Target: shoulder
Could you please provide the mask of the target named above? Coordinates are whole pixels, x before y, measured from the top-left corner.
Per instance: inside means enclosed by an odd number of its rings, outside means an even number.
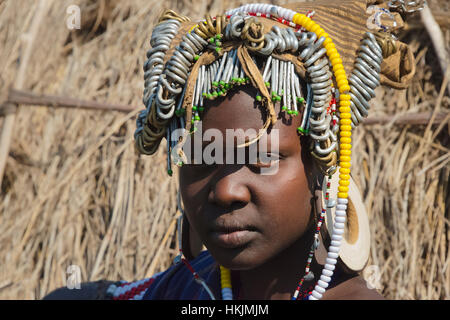
[[[178,287],[194,280],[189,268],[185,268],[183,263],[178,262],[178,264],[170,266],[167,270],[155,274],[151,277],[136,281],[131,282],[121,281],[108,281],[104,280],[95,282],[82,283],[79,289],[60,288],[51,292],[42,299],[45,300],[130,300],[153,299],[170,294],[173,289],[176,294],[182,289]],[[208,251],[202,251],[194,260],[190,261],[190,266],[202,276],[204,270],[211,266],[214,261]]]
[[[157,273],[151,277],[133,282],[119,281],[109,281],[103,280],[95,282],[91,282],[81,283],[80,288],[75,288],[71,289],[67,288],[59,288],[53,291],[44,297],[43,300],[141,300],[147,290],[161,273]]]
[[[186,260],[177,259],[173,265],[160,276],[146,293],[142,299],[157,300],[179,300],[192,299],[197,300],[203,297],[203,288],[197,281],[194,276],[194,273],[208,282],[210,277],[214,277],[214,270],[215,262],[214,260],[207,250],[201,252],[198,256],[193,259],[188,261]]]
[[[117,283],[113,281],[109,281],[101,280],[101,281],[82,283],[79,288],[70,289],[66,287],[59,288],[51,292],[42,299],[44,300],[102,300],[107,299],[106,293],[108,288],[112,285]]]
[[[341,283],[335,287],[326,292],[326,299],[337,300],[386,300],[377,290],[369,288],[367,282],[360,276],[356,276]]]

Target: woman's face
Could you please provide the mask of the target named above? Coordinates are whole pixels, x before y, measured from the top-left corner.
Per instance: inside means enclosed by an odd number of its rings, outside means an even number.
[[[278,119],[273,129],[277,129],[279,139],[271,140],[271,135],[275,135],[275,130],[266,133],[266,140],[279,146],[277,152],[269,152],[277,146],[263,143],[273,160],[271,164],[273,171],[262,174],[262,170],[268,170],[268,163],[260,164],[251,164],[247,156],[244,164],[236,164],[236,146],[242,142],[236,141],[231,145],[226,145],[226,129],[253,129],[257,131],[262,127],[265,119],[255,103],[256,89],[242,86],[239,91],[229,92],[226,98],[209,103],[205,108],[205,113],[202,118],[202,129],[203,135],[209,128],[217,128],[223,135],[223,163],[227,162],[227,154],[233,152],[235,162],[223,164],[185,164],[180,169],[180,188],[186,215],[191,225],[216,261],[223,266],[236,270],[252,269],[265,263],[299,240],[308,229],[311,216],[311,193],[307,176],[312,176],[312,167],[306,150],[302,150],[297,129],[301,121],[301,114],[295,117],[280,112],[280,106],[276,104],[275,109]]]

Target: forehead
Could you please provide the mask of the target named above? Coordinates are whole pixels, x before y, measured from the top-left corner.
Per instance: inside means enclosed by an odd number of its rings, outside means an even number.
[[[268,114],[265,108],[261,103],[256,101],[257,90],[249,86],[243,86],[229,92],[226,96],[205,103],[205,112],[202,118],[202,129],[203,135],[209,129],[217,129],[223,137],[226,137],[227,131],[232,131],[236,138],[235,145],[240,141],[245,141],[246,135],[252,132],[258,133],[263,126],[267,118]],[[277,122],[266,134],[270,144],[271,136],[276,129],[279,139],[279,144],[280,148],[286,148],[299,146],[299,137],[297,132],[297,128],[301,122],[301,112],[295,117],[289,115],[284,112],[280,112],[280,104],[278,103],[274,106],[277,117]]]

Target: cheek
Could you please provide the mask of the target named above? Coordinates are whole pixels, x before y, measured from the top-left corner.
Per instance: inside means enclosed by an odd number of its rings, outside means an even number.
[[[311,200],[312,196],[308,186],[308,182],[304,172],[303,166],[300,161],[291,161],[291,163],[281,170],[277,176],[269,182],[270,190],[264,193],[271,196],[265,196],[264,199],[268,220],[268,224],[272,227],[265,229],[271,235],[271,241],[293,241],[303,235],[307,228],[310,221],[311,209]]]
[[[200,174],[197,174],[195,169],[187,168],[189,167],[185,166],[180,168],[179,175],[179,183],[182,200],[184,206],[184,210],[191,224],[195,225],[197,221],[195,218],[201,207],[207,200],[207,179],[202,178]]]

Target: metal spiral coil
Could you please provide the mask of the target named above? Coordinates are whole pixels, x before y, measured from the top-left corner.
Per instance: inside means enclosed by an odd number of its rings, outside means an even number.
[[[147,59],[143,67],[144,71],[144,85],[143,102],[146,107],[139,115],[136,120],[136,124],[137,128],[134,135],[140,150],[148,154],[155,153],[156,147],[149,151],[146,145],[154,145],[154,140],[162,140],[163,130],[152,130],[144,124],[149,122],[149,118],[159,80],[164,68],[164,59],[167,51],[173,39],[177,33],[181,22],[177,19],[168,19],[168,15],[164,14],[160,23],[154,29],[150,41],[151,49],[146,53]],[[174,16],[170,12],[169,16]]]
[[[359,48],[353,71],[349,78],[352,116],[352,122],[354,126],[358,126],[368,114],[370,108],[369,102],[375,95],[374,89],[380,84],[380,78],[379,74],[381,70],[380,66],[383,60],[383,55],[382,50],[375,37],[372,33],[366,32]]]
[[[162,22],[154,28],[150,42],[152,48],[147,53],[147,60],[144,65],[144,94],[143,103],[147,106],[149,97],[153,94],[157,86],[159,78],[163,70],[163,63],[165,55],[173,39],[177,33],[180,25],[179,21],[174,19],[170,19]]]
[[[330,112],[330,102],[333,98],[332,89],[332,75],[323,42],[325,38],[318,39],[314,32],[296,32],[291,28],[282,28],[275,26],[267,33],[263,35],[261,26],[256,19],[240,11],[231,15],[228,21],[225,16],[219,16],[214,20],[209,16],[184,36],[167,63],[163,65],[165,54],[180,25],[179,20],[172,19],[164,20],[153,31],[151,42],[152,48],[147,54],[148,59],[144,66],[145,78],[144,102],[148,108],[137,119],[136,141],[138,148],[142,153],[151,154],[155,152],[162,138],[168,135],[178,127],[185,127],[185,118],[180,114],[184,91],[192,66],[204,50],[214,48],[209,41],[217,35],[222,33],[224,40],[244,40],[248,48],[257,53],[269,57],[265,65],[263,78],[266,83],[271,82],[271,90],[278,97],[283,99],[282,103],[289,111],[297,112],[298,98],[302,97],[299,78],[294,71],[293,62],[279,60],[271,57],[272,53],[290,53],[298,56],[306,69],[309,78],[308,91],[302,122],[303,133],[311,136],[313,143],[313,155],[325,169],[335,165],[336,161],[337,135],[338,125],[330,123],[335,119]],[[208,66],[202,66],[199,70],[199,75],[194,88],[193,119],[199,120],[198,107],[203,107],[203,98],[213,99],[225,92],[217,89],[217,83],[245,84],[246,76],[237,56],[237,51],[233,50],[223,54],[219,59]],[[175,146],[168,142],[168,150]],[[236,79],[243,81],[245,82],[235,83]]]
[[[394,10],[398,10],[404,13],[411,13],[422,10],[427,1],[424,0],[392,0],[388,2],[388,6],[389,8]]]

